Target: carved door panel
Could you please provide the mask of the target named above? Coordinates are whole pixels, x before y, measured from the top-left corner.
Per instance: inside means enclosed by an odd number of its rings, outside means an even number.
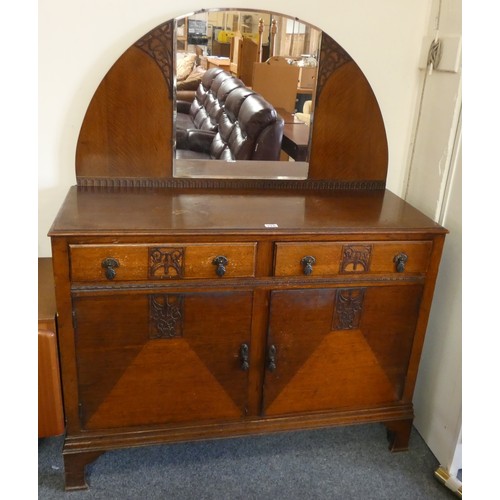
[[[252,292],[176,293],[115,293],[108,295],[75,297],[73,301],[75,314],[75,342],[78,370],[78,383],[81,426],[85,429],[95,429],[166,423],[179,423],[190,421],[240,419],[245,413],[247,386],[247,373],[244,363],[250,338]]]
[[[278,291],[272,291],[268,338],[263,413],[269,416],[304,412],[375,407],[400,400],[402,396],[422,292],[422,285],[376,286]]]

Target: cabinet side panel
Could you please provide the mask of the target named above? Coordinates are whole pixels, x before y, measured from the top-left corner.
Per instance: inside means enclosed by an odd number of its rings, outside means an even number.
[[[445,235],[435,237],[430,259],[430,263],[428,272],[419,315],[419,320],[416,329],[415,339],[408,370],[407,383],[405,387],[405,399],[412,400],[419,366],[432,303],[435,287],[445,239]]]
[[[77,433],[80,429],[78,406],[78,393],[77,370],[75,354],[72,308],[70,289],[70,270],[68,246],[65,238],[52,238],[52,251],[57,310],[57,320],[58,342],[63,395],[64,410],[67,433]]]

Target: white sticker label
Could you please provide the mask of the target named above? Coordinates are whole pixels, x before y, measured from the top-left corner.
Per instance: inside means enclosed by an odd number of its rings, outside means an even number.
[[[277,228],[278,226],[278,224],[264,224],[266,228]]]

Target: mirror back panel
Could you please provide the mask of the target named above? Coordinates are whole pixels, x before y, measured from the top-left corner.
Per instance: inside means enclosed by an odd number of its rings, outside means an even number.
[[[172,156],[171,152],[172,138],[173,91],[172,86],[172,21],[158,27],[143,37],[126,51],[115,63],[107,73],[94,94],[87,111],[81,128],[76,151],[76,170],[77,180],[88,178],[105,179],[110,178],[127,180],[168,178],[172,176]]]
[[[302,181],[261,180],[202,179],[176,179],[174,175],[175,135],[173,115],[175,104],[174,35],[175,20],[170,20],[156,27],[127,49],[106,74],[96,91],[86,112],[77,143],[76,158],[76,173],[78,185],[87,186],[206,186],[226,186],[244,185],[261,187],[278,186],[305,188],[337,187],[359,189],[384,189],[388,162],[388,145],[382,115],[375,96],[368,81],[359,67],[342,47],[326,34],[322,33],[307,179]]]

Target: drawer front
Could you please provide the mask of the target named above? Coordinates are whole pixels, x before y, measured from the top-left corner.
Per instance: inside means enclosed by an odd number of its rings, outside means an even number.
[[[178,243],[174,244],[108,245],[70,245],[72,281],[117,281],[216,278],[253,277],[255,273],[255,265],[256,243],[189,244]]]
[[[274,276],[304,276],[361,275],[425,273],[427,271],[432,245],[430,241],[415,242],[400,241],[396,242],[341,242],[287,243],[289,242],[276,243],[274,272]]]

